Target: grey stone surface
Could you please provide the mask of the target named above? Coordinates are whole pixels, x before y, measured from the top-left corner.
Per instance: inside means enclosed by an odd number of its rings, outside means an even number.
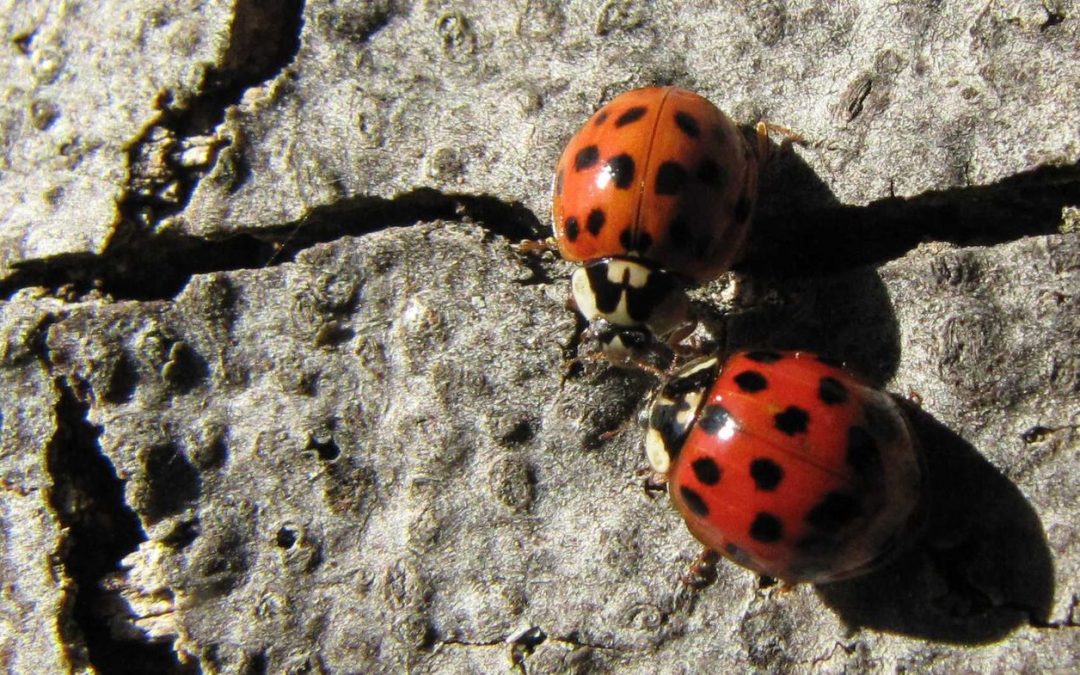
[[[12,264],[68,254],[103,252],[121,221],[121,202],[130,189],[128,151],[145,129],[163,117],[163,109],[172,103],[183,105],[188,96],[206,83],[208,67],[225,54],[223,48],[231,14],[225,4],[190,1],[161,5],[126,2],[70,3],[36,0],[7,4],[0,13],[0,30],[5,42],[0,63],[0,79],[5,83],[0,98],[0,279],[10,274]]]
[[[926,670],[1075,670],[1080,662],[1076,463],[1080,422],[1080,238],[1063,207],[1079,204],[1078,15],[1072,3],[904,4],[755,3],[669,7],[628,0],[583,3],[295,2],[145,8],[138,4],[22,3],[2,10],[7,40],[0,190],[0,350],[0,478],[0,664],[16,671],[131,668],[217,672],[494,672],[687,672],[705,669]],[[549,173],[564,140],[597,104],[628,88],[659,81],[695,88],[746,121],[761,117],[796,128],[813,142],[771,167],[756,240],[742,270],[695,292],[717,346],[771,345],[831,352],[893,391],[922,397],[911,415],[931,472],[927,531],[898,564],[857,581],[783,593],[728,565],[709,589],[692,594],[677,579],[698,549],[665,498],[647,495],[636,472],[645,462],[633,417],[654,384],[649,376],[601,368],[567,374],[576,322],[563,306],[570,264],[516,257],[510,243],[547,218]]]

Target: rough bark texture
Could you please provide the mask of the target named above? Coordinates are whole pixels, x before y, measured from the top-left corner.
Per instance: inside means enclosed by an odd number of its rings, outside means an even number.
[[[786,2],[668,4],[618,0],[575,2],[256,2],[221,3],[25,2],[4,4],[0,151],[0,664],[14,672],[346,672],[357,671],[694,672],[704,670],[1073,670],[1080,667],[1080,259],[1075,206],[1080,205],[1080,8],[1069,2],[970,3]],[[678,578],[698,549],[667,500],[641,489],[642,435],[632,421],[655,383],[648,375],[602,367],[567,370],[579,325],[564,306],[569,263],[516,256],[510,243],[545,233],[551,167],[568,136],[595,107],[627,88],[666,82],[698,90],[746,123],[764,116],[810,139],[768,167],[752,247],[738,271],[694,293],[712,340],[721,348],[765,345],[830,352],[897,394],[920,394],[910,414],[929,466],[927,530],[898,563],[862,579],[784,593],[729,565],[705,591],[690,592]]]

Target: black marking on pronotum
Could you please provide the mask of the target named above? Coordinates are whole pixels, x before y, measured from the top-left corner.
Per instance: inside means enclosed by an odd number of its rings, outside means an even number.
[[[677,126],[688,136],[696,139],[700,134],[700,128],[696,119],[688,113],[681,111],[675,113],[674,118]]]
[[[605,215],[603,210],[597,208],[589,212],[586,223],[586,227],[593,236],[597,236],[603,227],[605,220]]]
[[[765,512],[760,512],[756,516],[750,528],[749,535],[755,540],[764,543],[770,543],[775,542],[781,539],[783,535],[783,529],[781,521],[775,515]]]
[[[690,509],[697,515],[703,517],[708,516],[709,512],[708,506],[699,494],[691,488],[682,485],[679,490],[683,500]]]
[[[755,393],[766,389],[768,385],[767,379],[761,373],[751,370],[747,370],[735,376],[734,381],[741,390],[748,393]]]
[[[678,400],[674,403],[659,403],[654,406],[650,415],[649,426],[660,434],[665,450],[668,454],[671,461],[675,460],[678,456],[688,430],[688,425],[679,421],[679,416],[689,411],[689,402],[684,398]]]
[[[614,124],[616,128],[619,128],[637,121],[643,117],[647,112],[647,108],[643,106],[636,106],[628,109],[617,118]]]
[[[694,473],[698,480],[703,484],[709,486],[716,485],[720,480],[722,475],[722,471],[715,461],[707,457],[703,457],[692,462],[691,466]]]
[[[767,458],[757,458],[750,463],[750,474],[755,483],[756,488],[761,491],[771,491],[775,490],[782,480],[784,473],[783,468],[773,461]]]
[[[662,392],[663,396],[672,399],[680,398],[693,391],[702,391],[710,386],[715,376],[717,364],[715,363],[709,367],[695,369],[693,373],[686,375],[677,374],[664,385]]]
[[[730,422],[731,418],[730,413],[720,405],[710,404],[703,409],[698,422],[699,427],[708,434],[716,434]]]
[[[789,406],[783,411],[775,415],[775,425],[778,430],[790,436],[800,433],[806,433],[809,420],[809,414],[804,410],[796,406]]]
[[[761,363],[770,364],[780,360],[784,357],[778,352],[770,350],[754,350],[745,353],[745,357],[751,360]]]
[[[576,217],[571,216],[566,219],[564,225],[564,232],[567,239],[571,242],[575,241],[579,234],[579,223]]]
[[[632,185],[635,169],[635,164],[633,158],[628,154],[624,153],[611,158],[607,163],[607,167],[614,185],[619,189],[627,189]]]
[[[862,510],[858,500],[848,494],[837,492],[829,492],[823,500],[809,511],[805,518],[806,522],[812,526],[825,532],[834,533],[849,524],[861,515]]]
[[[687,178],[687,172],[685,168],[677,162],[671,161],[665,161],[660,166],[657,172],[654,191],[657,195],[676,195],[682,190]]]
[[[626,295],[626,305],[628,314],[636,321],[645,322],[659,305],[675,291],[675,281],[670,275],[652,272],[648,275],[645,285],[638,287],[632,287],[629,282],[629,270],[623,281],[623,285]]]
[[[606,314],[613,313],[618,306],[623,290],[621,285],[610,281],[608,277],[608,262],[600,261],[585,266],[586,275],[598,309],[601,313]]]
[[[844,403],[848,397],[847,389],[842,382],[832,377],[827,376],[820,379],[818,393],[819,397],[826,405],[838,405]]]
[[[597,163],[599,159],[599,153],[597,145],[590,145],[583,148],[576,153],[574,160],[575,171],[581,171],[591,167]]]

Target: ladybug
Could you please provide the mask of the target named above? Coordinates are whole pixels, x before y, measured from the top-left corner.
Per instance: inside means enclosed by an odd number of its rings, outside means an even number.
[[[806,352],[757,350],[700,358],[681,367],[663,385],[650,407],[645,449],[652,469],[665,476],[670,496],[691,532],[708,549],[760,574],[792,583],[827,583],[866,573],[892,558],[919,528],[923,473],[921,455],[906,418],[895,401],[831,360]]]
[[[729,269],[744,247],[757,195],[759,167],[769,147],[766,125],[758,123],[756,143],[752,143],[727,116],[702,96],[677,87],[648,87],[621,94],[596,112],[571,139],[557,164],[553,189],[553,231],[562,258],[585,264],[573,274],[571,302],[589,323],[588,339],[596,338],[606,358],[618,364],[641,362],[660,345],[675,346],[693,331],[695,324],[684,288],[690,283],[711,281]]]

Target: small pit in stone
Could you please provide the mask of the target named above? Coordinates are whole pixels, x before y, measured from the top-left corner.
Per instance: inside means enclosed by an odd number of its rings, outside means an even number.
[[[294,546],[298,538],[297,533],[292,529],[288,527],[281,527],[278,531],[275,538],[276,545],[280,548],[285,549],[289,549]]]

